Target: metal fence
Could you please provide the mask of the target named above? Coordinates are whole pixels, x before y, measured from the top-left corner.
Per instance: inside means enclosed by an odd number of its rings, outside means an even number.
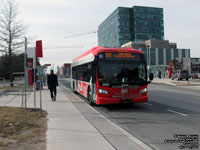
[[[0,77],[0,88],[2,88],[6,86],[6,80],[2,77]]]
[[[25,89],[24,82],[23,80],[18,80],[13,82],[13,86],[10,86],[10,82],[5,80],[6,79],[2,79],[1,81],[0,79],[0,86],[1,92],[2,90],[4,94],[7,95],[23,95]],[[30,94],[32,90],[32,86],[28,85],[26,85],[26,93],[29,94]]]

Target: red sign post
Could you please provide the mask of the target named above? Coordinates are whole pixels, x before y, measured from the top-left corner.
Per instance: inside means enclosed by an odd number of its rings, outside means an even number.
[[[172,62],[169,62],[168,77],[169,78],[173,77],[172,76],[173,68]]]
[[[42,40],[38,40],[37,42],[36,40],[36,58],[43,57],[42,43]]]
[[[32,73],[32,69],[28,71],[28,81],[29,85],[33,85]],[[33,68],[33,61],[29,61],[28,64],[28,68]]]

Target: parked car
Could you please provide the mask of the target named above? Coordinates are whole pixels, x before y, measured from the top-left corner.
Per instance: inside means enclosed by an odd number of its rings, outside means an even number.
[[[198,79],[198,74],[196,73],[192,73],[192,76],[191,74],[192,79]]]
[[[190,76],[189,75],[188,71],[186,70],[177,70],[176,77],[177,80],[181,80],[184,79],[188,80]]]

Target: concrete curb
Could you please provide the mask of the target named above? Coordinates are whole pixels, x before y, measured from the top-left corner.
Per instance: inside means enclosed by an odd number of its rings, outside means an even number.
[[[140,139],[136,136],[132,134],[131,134],[123,128],[122,127],[118,125],[118,123],[113,120],[105,114],[104,113],[102,114],[98,111],[93,108],[93,107],[89,105],[89,107],[95,111],[95,112],[99,114],[99,116],[100,116],[110,123],[111,125],[115,127],[119,130],[131,140],[132,140],[132,142],[136,144],[142,148],[143,149],[147,150],[151,150],[155,149],[153,150],[157,150],[159,149],[151,145],[149,147],[149,144],[145,143],[144,142],[144,141]]]
[[[164,84],[173,86],[177,86],[177,85],[173,83],[161,82],[152,82],[152,84]]]
[[[197,86],[198,87],[199,86],[200,88],[200,84],[195,84],[189,83],[193,85],[189,85],[185,84],[186,85],[182,84],[184,85],[178,85],[178,82],[177,84],[169,82],[152,82],[152,84],[164,84],[173,86],[182,87],[192,87]]]
[[[2,95],[6,93],[8,91],[4,89],[2,90],[0,90],[0,95]]]

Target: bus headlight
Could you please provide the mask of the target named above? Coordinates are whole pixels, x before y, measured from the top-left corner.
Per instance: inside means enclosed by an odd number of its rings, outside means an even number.
[[[101,94],[108,94],[108,91],[102,89],[98,89],[98,92]]]
[[[141,93],[146,93],[147,92],[147,88],[145,88],[141,90],[140,93],[143,94]]]

